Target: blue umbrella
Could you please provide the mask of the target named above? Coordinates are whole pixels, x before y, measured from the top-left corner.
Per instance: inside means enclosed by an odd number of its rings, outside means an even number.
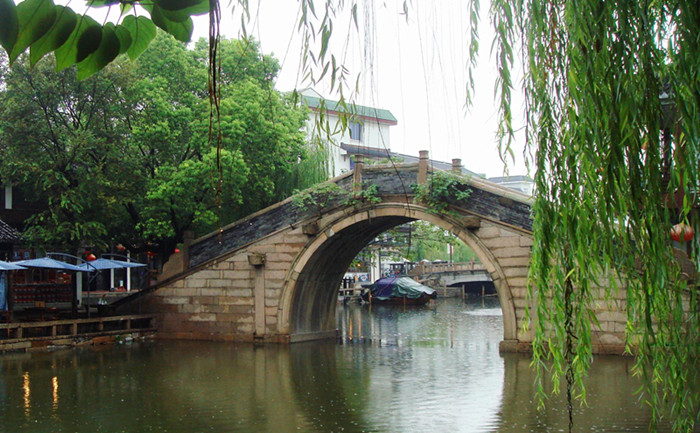
[[[24,267],[11,262],[0,261],[0,271],[17,270],[27,269]]]
[[[26,267],[35,268],[40,268],[60,270],[67,270],[81,272],[90,272],[94,270],[90,268],[84,268],[61,261],[53,259],[49,257],[45,257],[43,258],[39,258],[19,261],[14,263],[14,264]]]
[[[139,267],[143,267],[147,265],[135,262],[128,262],[122,261],[103,258],[98,258],[100,259],[93,260],[87,263],[83,263],[77,266],[85,270],[94,268],[98,270],[119,269]]]
[[[130,261],[130,262],[120,260],[110,259],[109,258],[110,261],[119,265],[123,268],[131,268],[142,267],[146,267],[147,265],[142,263]]]

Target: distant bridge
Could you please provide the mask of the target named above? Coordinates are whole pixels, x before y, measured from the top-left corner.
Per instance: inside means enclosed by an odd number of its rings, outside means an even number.
[[[447,198],[450,214],[436,214],[422,204],[414,202],[414,185],[427,183],[431,171],[427,152],[421,152],[420,163],[414,164],[365,166],[358,158],[353,171],[332,180],[343,190],[358,192],[362,185],[376,185],[381,203],[349,203],[336,201],[319,210],[300,209],[288,199],[223,228],[222,234],[214,233],[195,240],[164,266],[164,280],[145,294],[141,301],[142,311],[156,314],[160,337],[175,338],[288,343],[336,336],[337,290],[348,267],[358,252],[379,234],[393,227],[415,220],[424,220],[451,232],[474,251],[490,276],[496,289],[503,313],[504,334],[501,349],[506,351],[529,350],[533,335],[523,328],[527,304],[527,277],[533,241],[529,197],[478,178],[465,179],[470,194],[467,199]],[[596,352],[620,352],[624,347],[625,313],[601,300],[599,327],[592,332]],[[126,310],[137,305],[133,302],[119,307]]]
[[[469,285],[485,283],[489,283],[489,287],[493,286],[493,281],[490,274],[485,266],[478,262],[470,262],[466,263],[429,263],[416,265],[408,274],[410,276],[420,281],[438,279],[440,285],[451,287],[462,287],[463,289]]]

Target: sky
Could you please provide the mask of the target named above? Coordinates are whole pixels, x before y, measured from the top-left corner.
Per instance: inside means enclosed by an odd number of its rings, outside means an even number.
[[[506,168],[499,154],[496,136],[498,115],[494,97],[496,69],[490,54],[493,33],[486,7],[489,2],[482,0],[480,35],[479,65],[475,75],[476,89],[471,110],[466,107],[469,19],[469,2],[465,0],[357,0],[359,26],[355,28],[347,12],[336,17],[329,50],[349,71],[349,88],[359,87],[357,93],[345,94],[346,98],[357,104],[390,110],[399,123],[390,129],[389,141],[385,146],[395,152],[417,156],[420,150],[428,150],[432,159],[449,162],[454,158],[460,158],[465,168],[488,177],[504,176]],[[277,57],[282,67],[275,86],[280,92],[311,87],[327,99],[338,100],[338,95],[330,90],[329,80],[314,85],[302,79],[299,66],[301,61],[301,37],[297,29],[300,11],[299,2],[288,0],[248,0],[250,16],[245,25],[247,33],[260,42],[262,52]],[[221,35],[237,39],[241,34],[241,8],[232,6],[239,2],[222,0]],[[507,158],[507,173],[511,175],[528,174],[522,149],[524,140],[521,131],[513,148],[514,159]],[[208,16],[195,17],[193,40],[208,36]],[[514,108],[519,111],[522,104],[519,92],[514,91]],[[516,116],[515,129],[522,129]],[[408,14],[404,13],[404,3],[408,4]],[[516,78],[513,86],[520,87]]]
[[[431,158],[444,161],[460,158],[466,169],[491,177],[504,175],[505,166],[499,155],[495,132],[498,118],[494,95],[495,62],[491,61],[490,50],[493,33],[487,11],[481,13],[479,65],[475,75],[476,91],[472,108],[467,112],[466,103],[469,20],[468,2],[463,0],[408,1],[408,14],[403,13],[403,0],[357,1],[359,29],[355,29],[347,14],[336,19],[333,39],[329,49],[350,71],[352,89],[359,72],[359,92],[350,97],[358,104],[390,110],[399,123],[391,128],[389,147],[391,151],[418,156],[419,150],[429,150]],[[246,26],[247,33],[260,41],[262,51],[278,58],[282,66],[276,85],[277,90],[286,91],[311,87],[310,83],[303,81],[299,72],[301,39],[296,27],[299,11],[298,2],[286,0],[250,0],[250,19]],[[220,28],[223,36],[235,38],[241,33],[240,12],[222,1],[222,22]],[[520,136],[514,147],[514,160],[509,158],[507,170],[510,175],[528,174],[523,155],[523,140]],[[208,35],[208,16],[195,19],[194,39]],[[319,83],[312,88],[328,99],[337,100],[339,96],[331,92],[328,84]],[[520,95],[515,91],[516,104],[522,106]]]

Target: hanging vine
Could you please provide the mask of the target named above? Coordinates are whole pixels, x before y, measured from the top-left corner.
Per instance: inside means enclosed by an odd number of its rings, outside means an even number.
[[[597,293],[601,290],[611,303],[620,289],[626,288],[626,299],[618,305],[627,310],[627,349],[637,356],[636,371],[646,379],[644,397],[653,408],[654,424],[667,412],[676,431],[691,431],[698,417],[698,353],[700,337],[698,290],[694,282],[682,277],[678,256],[698,266],[698,239],[674,246],[668,232],[679,220],[697,228],[698,146],[700,137],[696,115],[700,110],[700,10],[695,1],[517,1],[493,0],[491,9],[498,42],[501,113],[505,124],[504,149],[509,149],[510,88],[504,85],[514,67],[510,53],[522,49],[528,147],[533,150],[537,191],[533,208],[535,241],[530,276],[530,294],[534,303],[534,364],[539,371],[541,396],[547,393],[541,380],[547,370],[554,379],[554,393],[560,389],[560,379],[565,380],[567,392],[585,400],[584,376],[592,361],[593,332],[598,325],[595,314]]]

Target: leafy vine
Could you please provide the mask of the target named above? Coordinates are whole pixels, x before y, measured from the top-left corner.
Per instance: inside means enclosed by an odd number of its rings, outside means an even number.
[[[467,200],[470,196],[471,192],[465,178],[450,172],[440,171],[436,171],[431,174],[425,184],[413,185],[415,193],[415,201],[423,204],[427,206],[429,212],[441,215],[445,215],[458,216],[455,212],[450,209],[450,202]]]

